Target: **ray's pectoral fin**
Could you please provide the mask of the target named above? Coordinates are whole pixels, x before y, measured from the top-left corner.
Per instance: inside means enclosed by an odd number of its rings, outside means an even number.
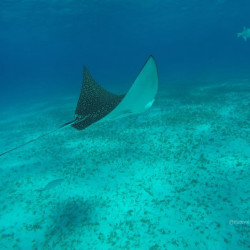
[[[84,75],[82,87],[80,95],[77,106],[75,112],[75,117],[76,119],[72,126],[77,129],[80,130],[84,129],[93,123],[97,122],[108,114],[120,103],[124,96],[125,95],[116,95],[111,93],[107,91],[98,84],[93,78],[86,68],[84,68]]]
[[[133,84],[127,93],[116,108],[105,117],[101,120],[103,121],[108,120],[112,120],[134,114],[138,114],[143,112],[152,106],[154,102],[155,98],[158,88],[158,74],[156,62],[152,56],[150,56],[139,73],[135,80]]]

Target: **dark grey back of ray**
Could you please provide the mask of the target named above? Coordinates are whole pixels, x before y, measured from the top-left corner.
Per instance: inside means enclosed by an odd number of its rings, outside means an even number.
[[[86,68],[84,66],[84,72],[82,88],[75,112],[75,122],[71,126],[79,130],[82,130],[106,116],[109,113],[119,104],[125,95],[116,95],[111,93],[107,91],[98,84],[93,78]]]

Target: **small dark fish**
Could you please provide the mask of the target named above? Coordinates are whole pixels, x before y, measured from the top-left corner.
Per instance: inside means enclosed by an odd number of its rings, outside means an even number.
[[[61,179],[56,179],[48,183],[47,184],[44,188],[40,189],[35,190],[41,193],[40,194],[43,192],[54,188],[61,184],[64,180],[65,179],[59,178]]]

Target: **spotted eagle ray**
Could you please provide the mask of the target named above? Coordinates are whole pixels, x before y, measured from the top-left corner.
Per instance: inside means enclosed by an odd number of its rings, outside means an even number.
[[[131,87],[127,93],[122,95],[117,95],[109,92],[100,86],[93,78],[86,68],[84,67],[83,83],[75,112],[75,120],[66,123],[54,130],[44,134],[38,137],[0,154],[2,156],[8,153],[35,141],[60,129],[71,126],[78,130],[83,130],[94,123],[99,122],[109,121],[135,114],[141,113],[151,107],[154,102],[158,87],[158,72],[156,62],[151,54],[140,71]]]

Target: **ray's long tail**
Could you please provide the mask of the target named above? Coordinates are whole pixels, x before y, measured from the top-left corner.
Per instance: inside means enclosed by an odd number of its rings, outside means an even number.
[[[61,129],[69,126],[75,123],[76,121],[75,119],[74,121],[68,122],[53,130],[44,134],[43,134],[36,138],[30,140],[22,144],[15,147],[0,154],[0,157],[4,155],[20,148],[35,141],[36,141],[41,138],[51,134]]]

